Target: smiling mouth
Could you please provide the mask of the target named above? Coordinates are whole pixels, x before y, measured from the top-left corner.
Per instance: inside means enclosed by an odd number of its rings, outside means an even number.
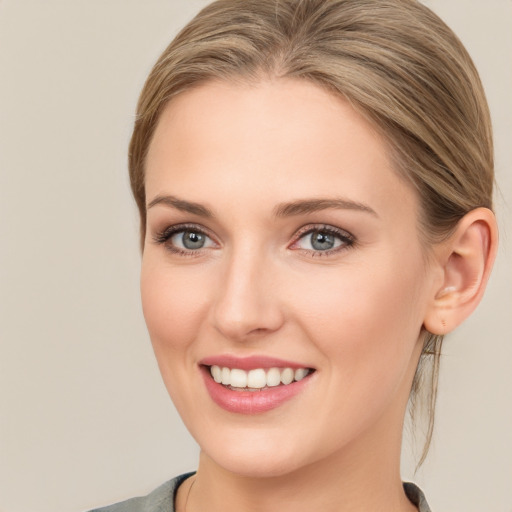
[[[300,381],[315,371],[313,368],[293,368],[287,367],[281,368],[275,367],[267,369],[261,368],[257,368],[246,371],[242,369],[217,366],[217,365],[207,366],[207,367],[212,378],[216,383],[221,384],[228,389],[235,391],[256,392],[272,388],[287,386],[295,382]]]

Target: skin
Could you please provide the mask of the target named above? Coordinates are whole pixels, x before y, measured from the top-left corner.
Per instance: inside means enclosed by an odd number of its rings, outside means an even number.
[[[346,101],[306,82],[280,79],[249,86],[208,83],[178,96],[164,109],[148,153],[146,183],[148,205],[158,197],[170,196],[202,205],[213,213],[212,218],[161,202],[149,207],[141,279],[143,310],[163,380],[183,420],[201,447],[199,469],[187,506],[188,510],[343,511],[415,511],[403,493],[399,465],[402,426],[408,396],[422,346],[422,327],[445,276],[425,255],[418,228],[418,197],[393,169],[382,137]],[[316,370],[303,392],[274,410],[253,416],[226,412],[210,400],[197,364],[204,357],[227,353],[239,356],[266,355],[295,361]],[[173,252],[173,242],[158,243],[154,240],[165,228],[183,223],[191,224],[209,235],[206,247],[184,254]],[[342,243],[336,252],[313,251],[310,238],[303,235],[304,226],[330,226],[350,233],[353,245]],[[318,198],[339,199],[365,205],[369,209],[332,208],[277,217],[274,210],[284,203]],[[191,480],[179,488],[177,508],[183,510]]]

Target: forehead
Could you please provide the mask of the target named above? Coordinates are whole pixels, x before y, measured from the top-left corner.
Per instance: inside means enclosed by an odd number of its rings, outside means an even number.
[[[389,202],[390,195],[415,208],[415,195],[393,169],[386,142],[371,124],[344,99],[306,81],[280,79],[251,85],[210,82],[188,91],[173,99],[164,109],[154,135],[147,158],[146,191],[149,202],[154,195],[178,191],[192,200],[207,201],[214,200],[214,192],[232,202],[237,198],[242,202],[256,196],[267,199],[269,203],[301,197],[341,195],[366,202],[371,201],[378,208]]]

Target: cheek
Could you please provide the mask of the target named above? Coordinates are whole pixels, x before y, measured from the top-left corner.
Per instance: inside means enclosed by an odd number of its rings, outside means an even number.
[[[411,382],[417,363],[417,344],[421,323],[421,304],[417,276],[414,268],[401,265],[401,273],[391,265],[392,260],[382,267],[372,266],[373,270],[341,268],[338,275],[327,279],[315,279],[314,292],[297,304],[303,312],[295,317],[302,318],[301,328],[323,356],[323,377],[326,383],[325,403],[334,405],[319,412],[320,418],[317,435],[322,436],[322,425],[333,424],[333,434],[340,444],[367,429],[382,416],[399,418],[409,395]]]
[[[182,268],[169,267],[159,259],[158,262],[153,263],[152,254],[144,254],[141,273],[141,295],[144,316],[162,378],[168,393],[186,424],[191,424],[190,416],[193,412],[188,405],[197,402],[193,387],[184,384],[190,381],[191,375],[195,375],[197,370],[194,357],[194,341],[197,340],[199,331],[204,324],[205,313],[208,309],[207,302],[206,284],[203,277],[196,272],[188,272]]]
[[[160,365],[160,356],[162,352],[180,352],[188,347],[196,337],[204,313],[207,309],[207,282],[197,273],[186,272],[161,263],[153,264],[151,255],[145,255],[142,263],[141,280],[141,292],[143,312],[151,339]]]
[[[391,254],[388,258],[382,257],[371,265],[361,267],[343,266],[336,272],[327,272],[315,276],[315,288],[310,287],[311,281],[302,283],[303,289],[308,289],[308,293],[297,293],[301,299],[295,303],[302,312],[295,315],[301,322],[303,328],[321,351],[331,367],[337,371],[342,368],[337,378],[344,380],[344,386],[351,386],[357,382],[363,387],[387,380],[399,379],[410,366],[416,364],[411,359],[422,326],[421,277],[422,273],[417,262],[405,261]]]

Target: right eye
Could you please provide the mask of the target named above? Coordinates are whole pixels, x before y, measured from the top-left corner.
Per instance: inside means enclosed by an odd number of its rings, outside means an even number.
[[[207,242],[209,240],[207,236],[200,232],[187,230],[187,231],[178,232],[171,237],[170,236],[170,240],[174,246],[189,250],[195,250],[203,248]]]
[[[155,236],[154,239],[156,243],[164,245],[173,252],[180,254],[189,255],[200,250],[216,246],[215,242],[203,231],[196,227],[172,226]]]

